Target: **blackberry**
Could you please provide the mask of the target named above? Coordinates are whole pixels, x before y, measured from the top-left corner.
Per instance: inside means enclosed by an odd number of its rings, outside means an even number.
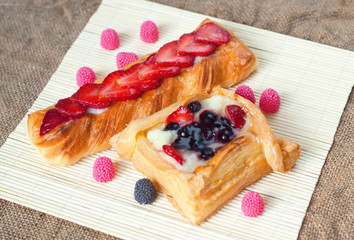
[[[173,147],[177,149],[184,149],[188,147],[188,145],[190,138],[185,138],[177,137],[172,144]]]
[[[179,126],[181,125],[175,122],[171,122],[167,124],[164,130],[176,130],[180,129],[181,126]]]
[[[204,129],[203,134],[204,138],[208,143],[209,144],[213,143],[215,138],[215,132],[213,130],[209,129],[205,130]]]
[[[232,124],[229,119],[225,118],[226,117],[221,117],[220,120],[221,125],[232,126]]]
[[[215,154],[212,148],[206,147],[202,149],[201,150],[199,154],[199,157],[203,160],[208,160],[214,156]]]
[[[200,123],[196,122],[193,122],[189,125],[192,126],[194,128],[201,128],[201,127]]]
[[[195,113],[199,111],[201,109],[201,105],[198,101],[194,101],[194,102],[189,103],[187,107],[188,108],[192,111],[191,112]]]
[[[214,125],[218,130],[222,130],[226,128],[231,129],[236,127],[230,122],[230,120],[224,117],[220,117],[215,123]]]
[[[185,138],[189,137],[192,133],[192,131],[191,126],[188,125],[183,127],[179,130],[178,129],[177,135],[180,137]]]
[[[199,123],[195,122],[194,122],[189,126],[191,126],[191,130],[192,132],[187,149],[192,150],[199,150],[203,148],[207,143],[204,137],[202,129]]]
[[[208,110],[206,110],[201,113],[199,118],[201,127],[205,129],[213,129],[214,127],[214,125],[218,118],[216,114]]]
[[[229,142],[235,137],[234,133],[231,128],[227,128],[220,130],[217,134],[217,138],[220,142],[224,143],[228,143]]]
[[[138,180],[136,183],[134,191],[134,196],[136,201],[141,204],[150,204],[154,202],[156,198],[157,194],[156,190],[153,184],[149,179],[145,178]]]
[[[203,140],[204,139],[199,139],[191,138],[188,145],[187,149],[192,150],[199,150],[204,148],[206,144]]]

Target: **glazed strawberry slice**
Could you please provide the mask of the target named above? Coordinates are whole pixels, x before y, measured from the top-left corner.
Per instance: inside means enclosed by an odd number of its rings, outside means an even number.
[[[126,70],[119,70],[112,73],[107,76],[102,84],[102,88],[100,90],[100,95],[104,97],[113,97],[114,99],[118,98],[117,102],[120,98],[119,95],[125,92],[132,97],[128,99],[133,99],[140,95],[141,91],[142,91],[148,87],[145,87],[151,84],[156,86],[155,79],[146,79],[140,80],[137,72],[139,67],[142,64],[136,64]],[[126,90],[129,88],[131,90]],[[116,84],[116,86],[113,85]]]
[[[111,105],[111,100],[99,96],[98,93],[98,89],[99,89],[101,85],[99,84],[89,83],[84,85],[76,92],[76,93],[71,96],[71,100],[74,101],[78,102],[88,107],[94,108],[101,109],[105,108]]]
[[[167,117],[165,125],[167,125],[171,122],[175,122],[181,125],[182,124],[187,124],[193,121],[193,113],[187,108],[183,106],[180,106],[177,110],[173,112]]]
[[[139,67],[141,64],[142,63],[138,63],[125,70],[119,70],[112,73],[107,76],[106,78],[113,78],[115,79],[118,86],[121,87],[131,87],[136,88],[138,89],[141,84],[149,83],[149,80],[143,81],[140,80],[137,72]]]
[[[44,135],[52,130],[58,126],[71,120],[70,118],[59,113],[60,112],[56,109],[51,109],[47,111],[42,121],[40,129],[40,136],[44,136]]]
[[[175,159],[180,165],[183,165],[185,161],[185,159],[183,159],[183,158],[172,146],[168,145],[163,145],[163,147],[162,147],[164,152],[168,155]]]
[[[195,39],[195,35],[194,32],[182,35],[179,39],[177,45],[177,50],[178,54],[183,55],[190,54],[194,54],[198,56],[207,56],[211,54],[212,54],[216,47],[216,44],[210,43],[197,42]]]
[[[109,74],[103,82],[99,90],[99,95],[112,101],[123,101],[128,100],[135,99],[141,95],[141,90],[137,88],[124,86],[124,87],[118,85],[117,82],[117,77],[111,74]]]
[[[140,90],[144,92],[147,91],[155,89],[159,87],[162,81],[160,80],[162,79],[157,79],[152,81],[148,84],[143,84],[140,86]]]
[[[223,44],[229,41],[230,41],[231,37],[230,33],[226,30],[214,23],[210,22],[203,24],[195,33],[195,40],[197,41],[209,43],[213,43],[218,45]]]
[[[59,113],[72,119],[80,118],[81,117],[86,113],[87,108],[88,107],[83,105],[78,102],[73,101],[69,98],[65,98],[58,101],[58,102],[55,106]]]
[[[245,114],[241,108],[242,107],[240,107],[236,105],[227,105],[225,109],[225,114],[228,119],[230,119],[235,126],[235,128],[241,128],[243,127],[245,123],[245,119],[244,118]]]
[[[178,55],[176,50],[177,46],[177,41],[172,41],[162,46],[156,54],[155,59],[156,63],[160,66],[168,67],[169,66],[177,66],[181,68],[186,68],[192,66],[194,63],[195,55],[188,55],[182,56]]]
[[[155,55],[157,54],[151,54],[144,63],[139,66],[138,71],[139,79],[141,80],[154,79],[154,80],[159,79],[173,77],[177,75],[180,69],[179,67],[175,66],[167,67],[163,67],[156,64],[155,59]]]

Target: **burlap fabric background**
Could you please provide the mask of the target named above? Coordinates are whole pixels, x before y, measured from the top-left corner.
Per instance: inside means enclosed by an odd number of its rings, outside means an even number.
[[[0,146],[4,143],[9,134],[18,124],[57,68],[66,52],[100,4],[100,0],[53,1],[35,0],[0,0]],[[322,43],[354,51],[354,1],[349,0],[307,1],[255,0],[251,1],[193,0],[157,0],[157,2],[209,15]],[[326,161],[299,234],[299,239],[354,239],[353,220],[354,206],[353,199],[354,118],[354,95],[352,91],[335,136],[334,142]],[[1,199],[0,218],[0,239],[118,239],[108,235]]]

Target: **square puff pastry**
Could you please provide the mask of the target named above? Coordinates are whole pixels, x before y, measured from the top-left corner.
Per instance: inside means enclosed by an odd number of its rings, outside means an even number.
[[[213,89],[210,94],[202,93],[190,96],[146,118],[132,121],[125,130],[111,138],[110,143],[120,156],[131,160],[136,169],[162,188],[168,199],[179,212],[193,224],[199,225],[248,186],[256,182],[273,171],[288,172],[300,156],[300,146],[286,139],[276,139],[262,112],[248,100],[218,86]],[[150,129],[162,126],[168,115],[174,111],[180,106],[187,106],[189,102],[205,99],[218,94],[233,99],[241,106],[249,122],[247,129],[237,136],[220,150],[205,166],[199,166],[192,173],[179,170],[163,158],[147,138],[147,133]]]

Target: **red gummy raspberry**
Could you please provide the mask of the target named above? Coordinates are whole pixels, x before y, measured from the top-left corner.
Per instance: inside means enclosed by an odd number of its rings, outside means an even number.
[[[103,31],[101,35],[101,42],[100,42],[102,47],[107,50],[114,50],[118,48],[120,43],[120,40],[118,35],[116,31],[112,29],[107,29]]]
[[[93,178],[98,182],[104,183],[109,181],[112,180],[115,175],[115,169],[113,164],[110,158],[106,157],[100,157],[95,160],[93,168]]]
[[[245,85],[241,85],[236,89],[235,94],[237,94],[249,100],[253,103],[256,103],[256,101],[254,93],[251,88]]]
[[[242,200],[241,207],[241,209],[245,216],[252,217],[256,217],[262,214],[264,209],[264,203],[262,198],[258,193],[254,192],[247,192],[249,193],[245,194]]]
[[[91,68],[87,67],[81,67],[78,71],[76,75],[77,86],[78,85],[80,87],[88,83],[94,83],[96,79],[96,76],[94,72]]]
[[[138,60],[138,56],[134,53],[130,52],[119,52],[117,55],[116,59],[117,63],[117,67],[119,70],[121,69],[130,63],[135,61]]]
[[[263,112],[269,113],[273,113],[277,112],[279,108],[281,103],[279,94],[274,90],[270,88],[263,91],[260,98],[259,106]]]
[[[147,43],[154,43],[158,40],[159,34],[158,28],[157,27],[155,23],[149,20],[142,23],[140,30],[140,36],[141,40]]]

